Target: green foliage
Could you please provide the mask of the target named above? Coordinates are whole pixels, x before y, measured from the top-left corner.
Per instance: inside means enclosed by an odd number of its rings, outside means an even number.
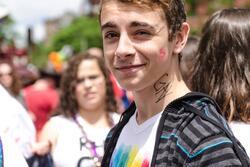
[[[197,2],[197,0],[186,0],[185,3],[188,8],[187,10],[189,10],[187,12],[188,16],[191,16],[195,14],[195,9]]]
[[[102,47],[101,35],[99,27],[99,23],[97,18],[89,17],[76,17],[70,25],[60,30],[53,36],[51,41],[50,50],[58,51],[65,45],[70,45],[73,49],[73,51],[77,53],[78,52],[83,51],[90,47]]]
[[[30,62],[36,66],[36,67],[41,68],[45,67],[46,63],[47,63],[48,53],[49,53],[48,48],[43,44],[45,43],[38,43],[40,44],[36,44],[33,49],[32,47],[30,50]]]
[[[208,11],[210,11],[209,14],[211,14],[216,11],[224,8],[228,8],[233,7],[233,4],[234,0],[214,0],[210,2],[209,5],[210,10]]]
[[[9,16],[8,17],[1,21],[0,24],[0,39],[1,39],[6,42],[8,43],[13,41],[13,37],[18,35],[16,33],[15,31],[14,33],[13,27],[14,23],[13,19]]]
[[[207,3],[207,6],[209,13],[206,14],[211,14],[215,11],[220,9],[229,7],[233,7],[233,4],[234,0],[208,0],[210,1],[206,0],[185,0],[185,3],[188,8],[187,14],[190,16],[193,16],[197,14],[195,11],[198,5],[203,3]]]
[[[87,17],[76,17],[72,22],[72,23],[67,26],[62,28],[51,37],[48,45],[43,44],[45,43],[36,44],[36,46],[35,47],[31,49],[30,54],[31,52],[31,62],[40,68],[44,67],[46,65],[48,58],[48,54],[52,51],[59,51],[61,50],[63,46],[68,45],[72,48],[74,53],[77,53],[85,50],[91,47],[98,47],[102,48],[102,40],[98,19],[95,17],[89,17],[85,16]]]

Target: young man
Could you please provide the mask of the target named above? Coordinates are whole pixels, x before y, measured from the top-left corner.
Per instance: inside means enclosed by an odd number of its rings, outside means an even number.
[[[218,122],[225,122],[223,118],[218,114],[213,103],[208,98],[192,94],[184,82],[181,76],[179,68],[179,55],[186,42],[189,31],[189,25],[185,22],[186,18],[183,4],[181,0],[111,0],[105,0],[101,1],[100,21],[103,40],[104,56],[108,66],[122,87],[133,92],[135,102],[123,114],[119,123],[109,134],[106,141],[105,152],[102,163],[103,167],[138,166],[146,167],[152,166],[242,166],[233,148],[232,142],[221,129],[184,108],[183,103],[194,106],[202,112],[204,111],[207,115],[211,114],[213,119]]]

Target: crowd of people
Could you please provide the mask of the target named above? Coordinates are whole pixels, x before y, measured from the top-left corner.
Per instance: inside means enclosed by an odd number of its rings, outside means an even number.
[[[98,166],[109,167],[190,166],[194,167],[203,166],[223,167],[230,166],[250,166],[250,146],[248,131],[250,124],[250,9],[237,8],[223,9],[215,12],[206,21],[199,36],[190,36],[190,26],[187,22],[184,4],[182,0],[143,1],[129,0],[102,0],[100,4],[99,22],[103,39],[103,48],[91,48],[68,58],[59,80],[44,71],[38,71],[36,80],[28,85],[23,86],[13,60],[0,57],[0,99],[1,103],[0,122],[0,166],[13,167],[34,167],[34,158],[46,157],[46,161],[52,160],[47,167],[94,167]]]

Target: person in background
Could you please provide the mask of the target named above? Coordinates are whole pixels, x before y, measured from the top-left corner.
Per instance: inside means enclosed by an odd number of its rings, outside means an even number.
[[[35,83],[26,87],[22,89],[25,104],[35,125],[37,133],[37,138],[39,138],[40,133],[44,125],[48,120],[53,112],[55,112],[57,107],[59,103],[59,94],[55,86],[56,85],[52,77],[53,76],[49,76],[44,72],[40,72],[40,78],[35,81]]]
[[[229,122],[232,129],[235,135],[245,147],[248,154],[250,157],[250,136],[248,132],[250,128],[250,19],[250,9],[225,9],[216,12],[208,19],[202,30],[202,35],[198,49],[197,56],[197,61],[195,64],[192,79],[192,86],[193,90],[207,93],[214,98],[222,109],[222,113]]]
[[[1,104],[0,121],[0,131],[1,137],[6,135],[6,140],[16,144],[14,147],[17,147],[18,151],[22,153],[23,157],[27,159],[32,156],[33,153],[32,148],[33,143],[35,143],[35,135],[36,133],[35,128],[32,121],[27,112],[22,105],[5,90],[1,84],[0,85],[0,100]],[[16,160],[14,155],[18,153],[14,153],[12,158],[12,162],[5,162],[8,163],[14,163],[18,164],[18,156]],[[10,144],[6,144],[8,148],[9,149],[13,148],[8,146]],[[20,162],[20,165],[9,165],[12,166],[22,166]]]
[[[203,116],[193,113],[190,108],[198,110],[196,113],[207,113],[209,118],[224,127],[228,128],[226,121],[218,112],[212,99],[194,92],[191,92],[182,78],[179,65],[180,54],[187,40],[189,29],[182,0],[162,0],[158,1],[152,0],[101,0],[100,23],[103,41],[104,58],[107,65],[121,86],[127,90],[132,91],[134,98],[134,103],[123,113],[119,122],[110,132],[105,142],[105,153],[102,162],[102,167],[114,167],[123,166],[127,167],[138,166],[148,167],[163,166],[214,166],[212,167],[241,166],[245,163],[249,166],[249,159],[241,146],[237,147],[244,156],[243,159],[239,157],[230,139],[230,135],[226,135],[224,130],[206,120]],[[211,118],[211,115],[216,116]]]
[[[195,56],[198,48],[199,42],[199,38],[195,36],[189,36],[187,40],[187,42],[181,53],[180,64],[181,73],[184,80],[189,88],[191,88],[191,86],[190,82],[192,74],[192,70],[194,66],[195,60]]]
[[[91,165],[90,166],[96,165],[99,166],[103,155],[103,149],[104,141],[109,130],[118,120],[118,115],[114,113],[117,111],[117,106],[112,87],[112,83],[109,79],[109,74],[105,66],[103,58],[97,57],[88,53],[82,54],[74,56],[69,60],[67,68],[64,72],[62,77],[60,90],[61,90],[59,110],[61,114],[53,117],[47,122],[41,134],[40,143],[33,149],[39,154],[44,154],[48,152],[51,152],[55,166],[58,167],[71,167]]]
[[[25,161],[23,156],[30,157],[31,152],[29,146],[31,142],[34,137],[35,133],[35,129],[33,125],[31,120],[29,120],[29,116],[25,113],[25,109],[6,91],[1,81],[0,85],[0,99],[1,103],[0,122],[0,167],[27,167],[27,163]],[[5,18],[8,14],[8,10],[0,6],[0,21]],[[5,75],[0,75],[0,81],[2,78]],[[9,71],[3,71],[7,73],[2,73],[7,75],[8,72]],[[22,149],[23,157],[20,152]],[[1,38],[0,40],[0,48],[1,46]],[[1,53],[1,48],[0,51],[0,56],[2,56]],[[27,139],[29,139],[28,141],[27,143]],[[7,79],[10,80],[12,79]],[[13,140],[15,141],[10,141]]]
[[[16,98],[19,102],[25,106],[25,105],[22,93],[21,91],[22,85],[18,75],[17,74],[14,66],[11,62],[10,60],[6,60],[2,59],[1,61],[0,59],[0,82],[11,95]]]

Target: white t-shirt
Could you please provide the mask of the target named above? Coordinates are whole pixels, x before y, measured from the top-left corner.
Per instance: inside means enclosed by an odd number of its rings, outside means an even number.
[[[86,156],[89,157],[92,155],[90,151],[85,147],[81,147],[80,139],[83,135],[81,130],[77,124],[73,119],[65,118],[66,117],[59,115],[61,116],[56,116],[51,118],[50,120],[53,124],[58,130],[58,134],[57,141],[55,148],[52,153],[53,160],[55,165],[55,167],[76,167],[81,158]],[[96,146],[96,150],[98,155],[103,156],[104,150],[104,142],[108,133],[110,129],[111,128],[95,128],[89,125],[83,118],[78,115],[77,118],[78,121],[84,129],[85,133],[86,131],[87,136],[90,140],[95,142]]]
[[[6,136],[2,134],[1,135],[2,146],[3,152],[3,157],[4,167],[28,167],[28,166],[25,160],[17,146],[13,141]]]
[[[157,114],[140,125],[137,124],[136,117],[136,113],[138,112],[135,112],[135,113],[130,119],[123,129],[118,140],[114,151],[112,155],[111,164],[110,162],[110,167],[116,167],[121,165],[125,167],[137,166],[141,166],[145,167],[150,166],[151,161],[154,149],[156,134],[157,129],[162,112],[161,112]]]
[[[248,124],[241,122],[236,122],[232,121],[234,122],[230,122],[229,125],[233,132],[236,138],[238,139],[245,149],[249,157],[250,157],[250,132],[249,134],[250,128],[250,124]]]
[[[15,99],[3,88],[1,84],[0,85],[0,133],[5,135],[9,138],[13,140],[18,146],[22,154],[27,158],[29,158],[32,154],[31,145],[35,142],[36,132],[34,125],[28,113],[20,103]]]

